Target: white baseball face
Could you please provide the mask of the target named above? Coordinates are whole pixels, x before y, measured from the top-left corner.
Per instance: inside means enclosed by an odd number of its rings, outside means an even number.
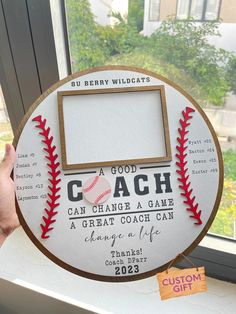
[[[95,177],[91,177],[84,183],[82,191],[83,193],[84,198],[90,203],[94,205],[98,205],[103,203],[107,201],[110,198],[111,194],[111,189],[110,185],[108,181],[105,177],[101,176],[97,176]]]
[[[24,125],[16,142],[17,160],[14,170],[18,211],[24,229],[40,250],[56,263],[69,271],[92,279],[111,281],[125,281],[138,279],[150,276],[162,269],[180,253],[186,253],[197,245],[209,228],[218,208],[222,189],[222,161],[218,141],[210,124],[202,110],[189,96],[171,82],[153,73],[138,69],[123,67],[106,67],[79,73],[65,79],[43,95],[34,105],[24,119]]]

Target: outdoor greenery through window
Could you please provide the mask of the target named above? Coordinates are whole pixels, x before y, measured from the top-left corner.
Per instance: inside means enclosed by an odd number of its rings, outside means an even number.
[[[86,0],[65,0],[71,59],[73,72],[96,66],[107,65],[126,65],[140,67],[157,73],[174,81],[190,94],[200,105],[208,116],[219,138],[223,154],[225,171],[224,189],[221,204],[215,220],[210,230],[211,233],[230,238],[236,240],[236,129],[235,125],[236,117],[236,44],[231,50],[227,49],[229,45],[230,35],[227,31],[233,34],[224,21],[216,21],[216,10],[218,15],[220,1],[202,1],[202,6],[195,7],[193,18],[183,13],[185,21],[176,19],[178,12],[187,12],[187,6],[191,3],[193,5],[198,1],[178,1],[177,9],[174,1],[157,1],[157,9],[166,10],[174,15],[167,16],[156,22],[155,29],[150,27],[149,12],[154,1],[144,0],[131,0],[127,1],[105,0],[98,1]],[[206,19],[213,21],[196,23],[195,17],[204,13]],[[236,19],[230,23],[236,28]],[[221,9],[225,1],[221,0]],[[228,36],[220,37],[221,33]],[[219,38],[222,42],[219,47]],[[169,7],[165,8],[168,2]],[[193,11],[192,7],[188,10]]]

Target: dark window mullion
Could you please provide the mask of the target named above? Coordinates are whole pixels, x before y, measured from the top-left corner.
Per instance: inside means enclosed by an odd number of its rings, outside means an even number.
[[[40,88],[42,93],[48,89],[52,85],[59,80],[58,68],[56,51],[55,47],[53,29],[52,22],[50,5],[49,1],[26,0],[26,4],[31,37],[33,50]]]
[[[217,13],[217,20],[219,20],[220,16],[220,12],[222,0],[219,0],[218,8]]]
[[[192,0],[189,0],[188,9],[188,17],[189,19],[191,15],[192,1]]]
[[[14,133],[24,114],[36,99],[47,89],[59,79],[57,60],[52,23],[50,1],[26,0],[0,0],[0,38],[1,42],[0,49],[0,76],[2,89]]]
[[[33,102],[41,93],[38,74],[36,66],[32,40],[31,36],[26,5],[25,1],[12,0],[10,1],[6,0],[2,0],[3,6],[4,11],[6,19],[6,25],[8,30],[9,38],[9,43],[11,47],[12,51],[12,55],[13,61],[15,65],[16,72],[25,110],[28,110],[29,107]]]
[[[204,0],[204,2],[203,7],[201,20],[204,21],[206,21],[205,14],[206,14],[207,2],[209,0]]]

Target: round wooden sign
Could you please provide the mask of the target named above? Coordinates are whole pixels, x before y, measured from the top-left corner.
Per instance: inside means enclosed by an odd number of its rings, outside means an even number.
[[[199,243],[209,228],[216,214],[222,192],[223,178],[223,165],[218,141],[212,127],[203,111],[189,95],[172,82],[154,73],[140,69],[121,66],[108,66],[77,73],[57,83],[40,97],[32,106],[20,125],[15,141],[17,156],[14,172],[18,213],[22,226],[32,241],[44,254],[61,267],[84,277],[105,281],[125,281],[141,279],[152,275],[164,269],[169,262],[181,253],[187,254]]]

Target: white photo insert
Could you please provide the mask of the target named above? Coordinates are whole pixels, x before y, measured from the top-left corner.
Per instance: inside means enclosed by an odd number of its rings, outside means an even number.
[[[145,162],[154,160],[156,161],[168,158],[166,144],[167,140],[165,131],[168,127],[167,117],[163,116],[163,98],[160,87],[149,90],[133,90],[123,89],[123,91],[110,92],[109,90],[84,94],[87,91],[80,91],[76,94],[67,94],[63,92],[60,93],[59,109],[62,121],[60,127],[65,129],[62,133],[62,140],[64,149],[65,165],[80,168],[84,168],[94,163],[102,165],[105,163],[126,161],[139,162],[144,159]]]

